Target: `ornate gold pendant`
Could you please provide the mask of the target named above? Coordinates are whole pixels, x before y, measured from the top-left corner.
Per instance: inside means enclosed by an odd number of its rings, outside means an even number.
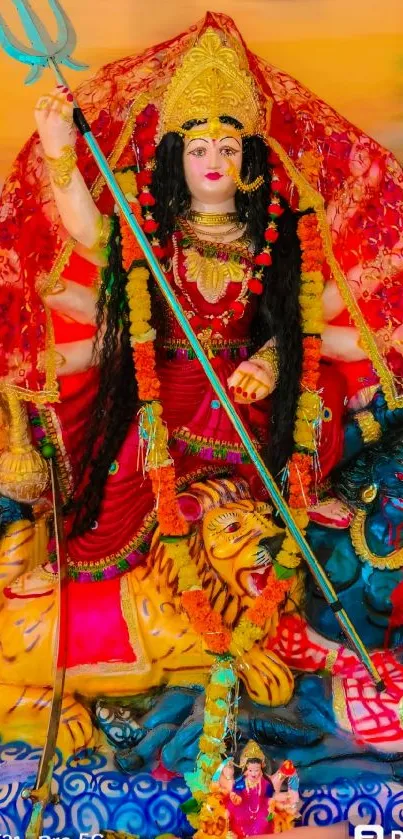
[[[197,251],[189,249],[186,254],[185,263],[188,282],[195,282],[200,293],[207,303],[216,304],[225,294],[228,286],[230,282],[241,283],[245,282],[245,270],[242,265],[229,260],[224,262],[214,257],[209,257],[201,255]]]

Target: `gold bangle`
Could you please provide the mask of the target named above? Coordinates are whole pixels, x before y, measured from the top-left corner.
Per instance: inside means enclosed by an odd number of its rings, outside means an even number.
[[[373,443],[378,441],[382,435],[382,429],[380,424],[375,419],[370,411],[362,411],[357,413],[354,418],[361,432],[362,438],[364,443]]]
[[[35,283],[35,288],[38,294],[42,297],[57,295],[65,291],[66,289],[66,282],[60,278],[57,280],[56,284],[52,287],[50,291],[47,290],[49,285],[49,277],[46,275],[40,275]]]
[[[45,158],[48,165],[53,183],[58,187],[63,188],[69,185],[71,181],[73,172],[77,163],[77,155],[75,149],[69,145],[63,146],[61,155],[57,158],[50,157],[45,154]]]
[[[263,360],[267,362],[271,365],[275,379],[276,384],[279,377],[279,365],[278,354],[277,349],[273,346],[270,347],[264,347],[258,350],[250,359],[252,362],[254,358],[255,359]]]
[[[54,295],[55,296],[65,291],[67,286],[66,287],[66,282],[59,278],[54,287],[48,292],[47,292],[45,296],[50,296]]]
[[[65,356],[59,351],[55,350],[54,352],[55,358],[55,365],[56,369],[59,369],[66,365],[67,361]],[[39,372],[45,372],[46,368],[45,359],[45,351],[40,351],[38,354],[37,363],[36,367]]]
[[[98,232],[98,236],[95,244],[90,250],[105,250],[108,244],[110,235],[111,227],[111,220],[109,216],[101,214],[98,219],[97,224]]]
[[[325,662],[324,668],[327,672],[332,673],[334,665],[335,665],[338,655],[338,651],[337,649],[333,649],[328,651]]]

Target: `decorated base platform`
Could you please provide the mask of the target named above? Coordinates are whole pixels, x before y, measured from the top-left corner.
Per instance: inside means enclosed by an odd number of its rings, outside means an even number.
[[[190,795],[182,777],[174,777],[159,767],[151,772],[143,772],[127,775],[117,771],[109,754],[97,753],[70,760],[64,765],[59,757],[54,773],[53,792],[59,795],[59,803],[48,808],[44,821],[42,835],[64,839],[76,839],[82,833],[93,835],[107,829],[127,832],[146,839],[152,839],[161,834],[171,833],[180,837],[190,837],[193,831],[179,807]],[[323,827],[348,820],[353,835],[353,824],[384,824],[385,834],[403,827],[403,786],[391,781],[382,781],[362,772],[355,780],[336,780],[331,784],[301,788],[302,809],[300,825]],[[20,796],[23,788],[33,783],[41,752],[19,741],[0,746],[0,835],[24,837],[31,811],[31,804]]]

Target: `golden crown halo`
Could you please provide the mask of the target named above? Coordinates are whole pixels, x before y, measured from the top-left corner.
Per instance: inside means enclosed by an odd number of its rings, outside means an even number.
[[[182,127],[192,120],[207,122],[207,129],[203,129],[203,133],[207,133],[216,139],[222,131],[221,116],[231,117],[242,125],[241,135],[250,135],[263,132],[263,117],[254,80],[248,69],[245,55],[238,45],[238,50],[224,42],[216,30],[209,28],[186,54],[168,86],[163,100],[161,112],[159,139],[167,132],[172,131],[187,135],[195,132],[200,133],[200,126],[186,131]]]
[[[250,739],[242,751],[240,756],[240,760],[239,764],[242,769],[244,769],[246,765],[248,760],[260,760],[264,768],[266,761],[265,755],[262,750],[256,742]]]

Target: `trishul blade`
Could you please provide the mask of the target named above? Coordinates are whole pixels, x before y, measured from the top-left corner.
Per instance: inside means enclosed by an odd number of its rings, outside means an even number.
[[[76,45],[76,37],[74,29],[67,15],[61,6],[58,0],[47,0],[57,22],[57,35],[55,41],[51,38],[45,27],[28,0],[12,0],[13,4],[17,10],[29,42],[30,46],[26,45],[14,36],[1,14],[0,17],[0,45],[9,56],[22,63],[32,66],[25,83],[28,84],[38,80],[42,73],[43,68],[48,65],[50,59],[56,60],[58,64],[63,64],[74,70],[86,69],[87,65],[76,61],[70,57]]]

